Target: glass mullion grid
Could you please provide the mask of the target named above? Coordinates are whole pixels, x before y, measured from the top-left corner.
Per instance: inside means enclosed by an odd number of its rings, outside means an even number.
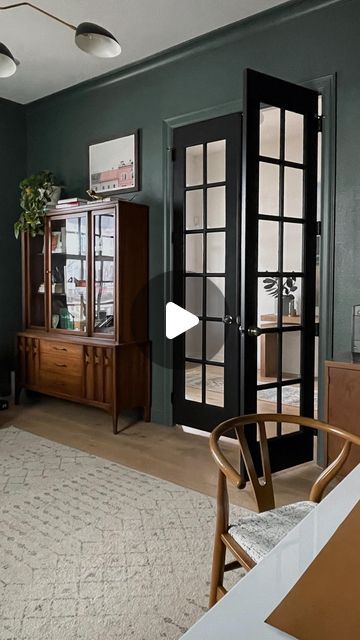
[[[207,185],[206,180],[201,184],[193,185],[185,187],[185,191],[195,191],[201,189],[205,189],[206,191],[209,189],[216,187],[222,186],[226,186],[226,181],[213,182],[208,184]],[[205,169],[205,166],[203,166],[203,169]],[[205,165],[205,162],[202,164]]]
[[[203,234],[205,236],[212,233],[217,232],[222,232],[226,231],[226,227],[213,227],[215,228],[207,229],[193,229],[195,230],[189,229],[185,229],[184,232],[185,235],[199,234]],[[204,211],[204,216],[205,214],[205,209]],[[204,192],[205,194],[205,189]],[[225,274],[220,274],[223,275]]]
[[[202,403],[206,404],[206,365],[215,365],[224,368],[226,363],[206,359],[207,322],[217,322],[222,321],[222,317],[208,317],[206,312],[207,304],[207,235],[216,232],[226,232],[226,226],[222,227],[207,228],[207,193],[209,189],[222,186],[226,186],[226,180],[207,184],[207,142],[203,146],[203,183],[198,185],[194,185],[184,188],[185,199],[184,197],[185,210],[183,232],[184,236],[195,234],[203,236],[203,273],[186,273],[186,242],[184,242],[184,301],[186,290],[186,277],[202,278],[203,282],[202,307],[203,313],[197,317],[202,321],[202,358],[198,359],[185,356],[185,362],[190,362],[202,365]],[[200,190],[201,188],[203,192],[203,229],[186,229],[186,192]],[[225,277],[224,273],[213,272],[210,277]]]
[[[268,276],[276,278],[281,276],[286,277],[294,277],[303,278],[305,274],[303,273],[305,272],[297,271],[282,271],[284,272],[276,271],[259,271],[258,274],[258,278],[266,277]]]
[[[283,324],[283,305],[282,294],[283,272],[284,227],[283,219],[284,215],[284,175],[285,171],[284,167],[285,153],[285,110],[281,108],[280,117],[280,151],[279,174],[279,217],[278,250],[278,271],[281,274],[278,281],[279,285],[278,308],[278,326],[279,330],[277,344],[277,380],[278,386],[282,381],[282,368],[283,346],[282,332]],[[281,387],[277,386],[277,413],[281,413],[282,407],[282,398]],[[276,430],[278,436],[282,436],[282,423],[277,423]]]
[[[285,160],[285,109],[281,109],[280,118],[280,155],[279,159],[274,158],[262,155],[258,156],[259,162],[274,164],[279,167],[279,187],[280,191],[279,206],[279,216],[274,215],[258,214],[258,220],[262,220],[278,222],[279,226],[279,234],[278,238],[279,254],[278,271],[268,272],[258,272],[258,278],[270,276],[278,279],[281,288],[284,278],[289,277],[301,278],[305,283],[305,275],[304,271],[296,272],[284,272],[283,267],[284,235],[284,223],[299,224],[304,225],[303,242],[303,266],[306,240],[305,226],[307,222],[304,216],[301,218],[293,218],[288,216],[284,216],[284,185],[285,167],[303,170],[304,182],[306,179],[307,162],[299,163]],[[275,333],[278,335],[277,356],[278,360],[277,373],[277,383],[257,384],[257,390],[277,388],[277,411],[281,413],[282,405],[282,398],[281,393],[283,387],[298,384],[300,385],[300,404],[303,392],[303,372],[295,378],[288,380],[283,380],[282,362],[283,352],[283,334],[292,331],[300,331],[301,343],[301,350],[303,343],[303,323],[295,327],[283,326],[282,296],[279,295],[277,312],[278,318],[278,327],[263,329],[261,333]],[[277,424],[277,435],[282,436],[282,424]],[[302,309],[302,319],[303,317],[303,308],[305,300],[303,290],[301,303]]]
[[[279,223],[278,242],[278,271],[268,272],[258,272],[258,278],[265,277],[273,277],[278,278],[279,288],[280,292],[283,283],[283,279],[290,276],[304,279],[304,272],[284,272],[283,267],[284,239],[284,224],[286,222],[305,225],[306,222],[304,218],[295,218],[284,216],[284,189],[285,167],[288,167],[305,170],[306,166],[305,163],[298,163],[285,160],[285,109],[281,109],[280,120],[280,155],[279,159],[271,158],[263,155],[259,155],[259,162],[274,164],[279,165],[279,216],[274,215],[258,214],[258,220],[272,220]],[[295,331],[300,331],[302,341],[303,333],[301,324],[294,327],[283,327],[283,314],[282,295],[280,294],[278,300],[277,314],[278,316],[278,326],[274,328],[264,329],[262,333],[275,333],[278,335],[277,352],[277,382],[257,385],[257,390],[273,388],[277,388],[277,412],[280,413],[282,409],[282,388],[289,385],[300,384],[300,394],[302,391],[302,377],[297,377],[291,380],[283,380],[282,362],[283,354],[283,342],[282,337],[284,333]],[[282,424],[277,424],[277,436],[282,436]]]
[[[204,216],[206,211],[203,212],[203,229],[186,230],[186,223],[187,210],[186,199],[186,193],[190,191],[196,191],[202,189],[204,194],[204,180],[206,174],[204,170],[205,152],[205,145],[202,145],[203,149],[203,184],[188,186],[184,185],[183,212],[184,210],[183,221],[183,235],[185,241],[186,236],[186,235],[197,234],[204,234],[205,220]],[[187,251],[186,247],[186,243],[184,240],[183,245],[183,299],[182,303],[185,308],[186,294],[186,285],[187,277],[204,277],[204,273],[187,273],[186,268],[186,255]],[[204,369],[203,358],[199,359],[196,358],[186,357],[185,336],[184,339],[184,384],[185,386],[186,366],[185,367],[186,362],[190,362],[202,365],[202,403],[204,400]],[[202,346],[202,356],[204,355],[203,348],[203,343]],[[204,322],[203,324],[202,330],[204,333]],[[203,245],[203,257],[204,255],[204,243]]]
[[[205,188],[207,184],[207,144],[204,144],[203,149],[203,186],[204,184],[203,193],[203,274],[205,275],[207,271],[207,236],[205,232],[207,229],[207,189]],[[206,279],[204,276],[203,281],[203,304],[202,315],[203,319],[202,326],[202,403],[206,404],[206,366],[205,362],[206,356],[206,336],[207,332],[206,328],[206,324],[207,294]]]
[[[224,273],[222,272],[212,272],[208,274],[199,272],[190,272],[186,274],[187,277],[198,278],[202,278],[206,280],[206,279],[208,275],[211,277],[224,277]],[[224,231],[223,228],[222,231]]]
[[[199,359],[191,357],[187,357],[185,362],[191,362],[195,364],[211,365],[215,365],[224,368],[224,362],[221,362],[213,360],[208,360],[207,358]]]
[[[304,218],[295,218],[287,216],[283,216],[282,218],[283,222],[299,224],[306,226],[305,225],[306,222]],[[258,214],[258,219],[261,220],[271,221],[278,222],[279,220],[279,216],[270,214]]]
[[[303,325],[298,324],[300,325],[287,325],[282,327],[281,329],[281,333],[286,333],[299,331],[303,329]],[[275,326],[277,327],[270,327],[261,329],[261,334],[274,333],[279,333],[279,327]]]
[[[271,389],[275,388],[281,390],[282,387],[295,385],[297,384],[301,384],[302,380],[301,376],[287,380],[282,380],[281,382],[260,384],[257,385],[257,390]]]
[[[281,158],[281,148],[280,150],[280,159],[270,157],[266,156],[259,156],[259,162],[269,163],[270,164],[274,164],[280,166],[298,169],[305,169],[307,165],[303,163],[299,163],[291,161],[285,159],[284,154]],[[281,123],[280,132],[280,137],[282,134],[282,121]],[[282,109],[282,115],[284,112],[284,125],[285,123],[285,113]]]

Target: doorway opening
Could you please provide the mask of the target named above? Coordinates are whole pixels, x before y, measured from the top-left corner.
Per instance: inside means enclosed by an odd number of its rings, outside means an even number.
[[[176,423],[207,431],[226,418],[243,413],[286,413],[318,416],[318,364],[320,287],[321,181],[321,132],[322,100],[318,92],[248,70],[247,75],[247,91],[242,145],[240,128],[241,114],[217,118],[174,130],[174,264],[177,281],[174,287],[174,301],[200,317],[200,324],[174,343],[174,419]],[[269,427],[270,446],[278,469],[312,459],[313,450],[312,434],[301,426],[275,423]],[[301,454],[285,456],[289,448],[301,450]],[[242,195],[242,211],[237,205]]]

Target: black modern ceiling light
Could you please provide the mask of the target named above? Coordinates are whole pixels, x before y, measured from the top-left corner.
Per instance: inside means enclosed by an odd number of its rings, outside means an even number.
[[[83,22],[77,27],[75,35],[75,42],[78,47],[85,52],[91,55],[102,58],[108,58],[115,57],[121,53],[121,46],[114,36],[107,30],[95,24],[87,22]]]
[[[88,22],[83,22],[77,27],[28,2],[21,2],[4,6],[0,6],[0,10],[6,10],[24,6],[28,6],[75,31],[75,44],[83,51],[98,58],[110,58],[118,56],[121,52],[121,47],[118,41],[110,32],[98,25]],[[4,44],[0,42],[0,78],[4,78],[9,77],[15,73],[17,68],[17,64],[11,52]]]
[[[8,48],[4,44],[0,42],[0,78],[4,78],[12,76],[16,71],[17,68],[15,60],[12,54]]]

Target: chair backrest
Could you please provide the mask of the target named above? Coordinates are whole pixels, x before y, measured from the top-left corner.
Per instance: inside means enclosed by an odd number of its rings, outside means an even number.
[[[219,446],[219,438],[230,431],[235,431],[240,447],[246,469],[252,486],[259,511],[263,511],[274,508],[275,504],[266,427],[266,422],[279,423],[284,422],[324,431],[332,434],[342,439],[344,443],[338,456],[329,466],[325,468],[313,485],[310,494],[309,499],[315,502],[320,502],[326,487],[339,471],[347,459],[352,443],[360,447],[360,437],[318,420],[304,417],[285,414],[254,414],[230,419],[218,425],[210,435],[210,448],[213,456],[221,472],[234,484],[239,488],[244,486],[244,480],[227,459]],[[245,433],[245,427],[251,425],[258,429],[262,468],[262,476],[258,476]]]

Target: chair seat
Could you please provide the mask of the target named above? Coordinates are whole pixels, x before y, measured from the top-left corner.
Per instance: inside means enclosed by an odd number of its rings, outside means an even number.
[[[260,513],[255,513],[248,516],[242,517],[240,521],[230,526],[228,532],[247,554],[253,560],[257,563],[279,543],[281,539],[303,519],[317,504],[310,501],[301,501]]]

